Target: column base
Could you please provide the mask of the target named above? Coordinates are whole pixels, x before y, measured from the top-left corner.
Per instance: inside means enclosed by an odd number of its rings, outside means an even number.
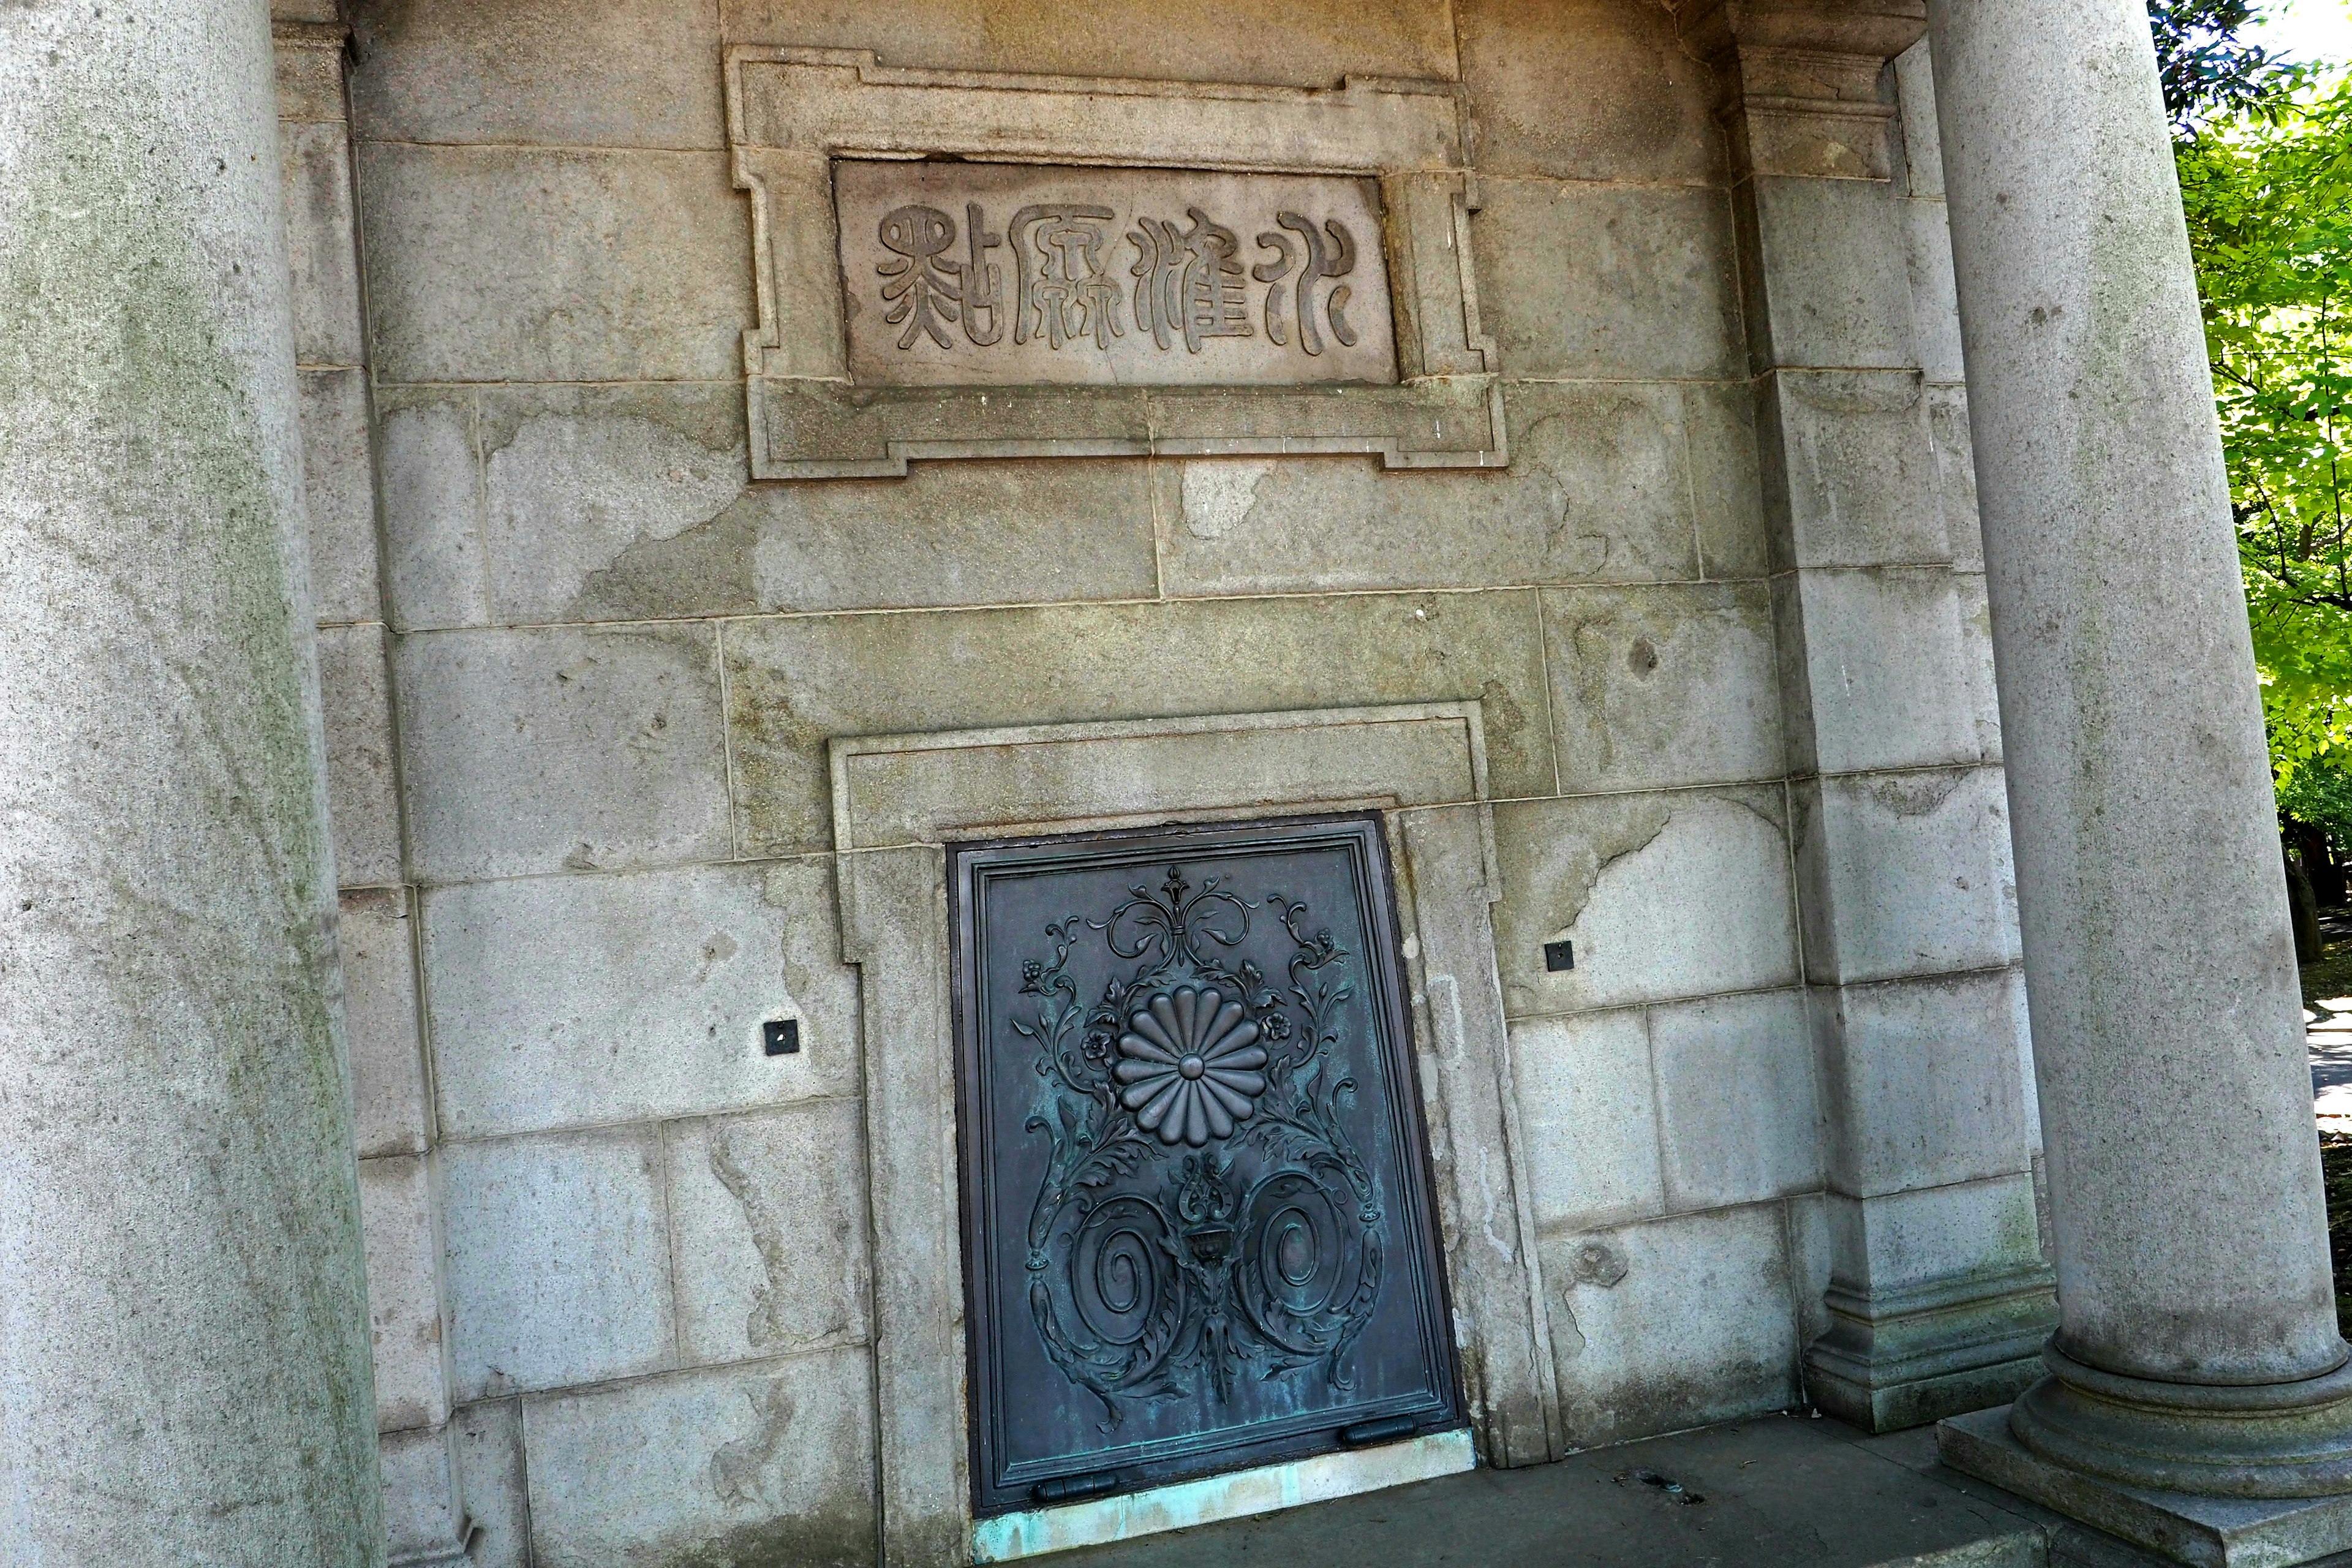
[[[2319,1376],[2283,1383],[2238,1384],[2174,1383],[2112,1373],[2075,1361],[2052,1342],[2042,1352],[2049,1375],[2021,1395],[2011,1408],[2010,1431],[2024,1447],[2056,1464],[2130,1486],[2211,1497],[2266,1500],[2327,1497],[2352,1492],[2352,1359]]]
[[[2206,1568],[2294,1568],[2352,1549],[2352,1494],[2284,1499],[2216,1498],[2127,1484],[2058,1464],[2027,1448],[2011,1430],[2012,1406],[2001,1406],[1941,1420],[1937,1429],[1938,1454],[1945,1464],[2153,1552],[2168,1561]]]
[[[2043,1375],[2039,1352],[2057,1319],[2051,1271],[2040,1265],[1994,1275],[1943,1280],[1905,1290],[1872,1294],[1834,1286],[1825,1295],[1832,1327],[1805,1352],[1805,1384],[1811,1402],[1827,1414],[1876,1434],[1899,1430],[2013,1399]]]

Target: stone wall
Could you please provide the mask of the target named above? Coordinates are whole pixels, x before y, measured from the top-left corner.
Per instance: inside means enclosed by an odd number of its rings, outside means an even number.
[[[347,111],[330,36],[281,31],[282,97],[351,1022],[394,1538],[425,1561],[470,1517],[478,1564],[870,1561],[874,1405],[856,971],[842,963],[824,746],[834,735],[1465,699],[1482,704],[1505,895],[1493,913],[1568,1441],[1596,1444],[1793,1404],[1833,1273],[1862,1255],[1914,1281],[2011,1266],[2032,1255],[2032,1131],[2000,773],[1946,246],[1928,160],[1853,181],[1890,223],[1861,240],[1818,214],[1823,255],[1853,262],[1808,305],[1764,279],[1717,110],[1721,83],[1649,0],[1329,0],[1271,9],[1204,0],[1026,8],[950,0],[879,7],[771,0],[366,0],[352,9]],[[1501,351],[1512,465],[1505,471],[1385,471],[1370,458],[919,462],[907,479],[751,485],[739,336],[752,316],[748,204],[730,183],[719,58],[737,41],[874,48],[891,65],[1331,86],[1346,73],[1460,79],[1474,125],[1480,309]],[[1876,366],[1876,380],[1822,384],[1815,429],[1758,405],[1774,363],[1751,329],[1772,309],[1813,310],[1826,367]],[[1791,553],[1790,496],[1858,531],[1918,542],[1856,566]],[[1902,147],[1932,134],[1921,61],[1906,60]],[[1840,354],[1872,309],[1901,331],[1868,362]],[[764,1056],[761,1021],[797,1017],[801,1052]],[[1571,939],[1576,968],[1547,972],[1542,944]]]

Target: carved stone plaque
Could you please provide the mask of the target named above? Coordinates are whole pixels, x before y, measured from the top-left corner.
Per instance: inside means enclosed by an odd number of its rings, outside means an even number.
[[[957,848],[952,862],[976,1512],[992,1513],[1433,1431],[1462,1422],[1380,822],[1360,816],[1234,827],[1190,827]]]
[[[1497,351],[1482,326],[1470,241],[1477,181],[1464,165],[1458,84],[1376,78],[1322,88],[941,71],[889,67],[865,51],[735,44],[727,52],[729,134],[736,183],[749,194],[758,320],[743,337],[752,475],[792,480],[905,475],[910,459],[1371,452],[1390,468],[1507,466]]]
[[[1377,180],[1346,177],[845,159],[834,167],[852,379],[861,385],[1394,384],[1396,355]]]

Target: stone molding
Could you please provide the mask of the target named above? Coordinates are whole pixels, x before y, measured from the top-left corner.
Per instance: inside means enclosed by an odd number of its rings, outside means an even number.
[[[1475,176],[1464,166],[1459,87],[1444,82],[1353,77],[1335,89],[891,68],[865,50],[734,45],[724,60],[735,184],[751,194],[758,321],[743,337],[752,478],[776,479],[903,476],[910,458],[1377,452],[1389,468],[1506,466],[1497,353],[1480,319],[1467,215],[1478,205]],[[936,155],[994,162],[1377,176],[1381,184],[1401,385],[1306,387],[859,387],[850,376],[832,185],[835,157],[919,158]]]
[[[859,966],[875,1275],[875,1361],[883,1561],[893,1566],[963,1564],[973,1552],[944,845],[951,839],[1373,808],[1386,813],[1446,1267],[1473,1431],[1488,1464],[1542,1463],[1565,1450],[1489,916],[1498,888],[1480,709],[1474,701],[1039,726],[834,740],[831,748],[844,959]]]
[[[1805,1351],[1805,1384],[1810,1399],[1822,1409],[1867,1431],[1886,1432],[1918,1426],[1954,1411],[1974,1409],[2012,1398],[2040,1376],[2039,1352],[2055,1316],[2053,1276],[2046,1263],[1938,1280],[1907,1289],[1853,1288],[1833,1279],[1823,1299],[1831,1327]]]
[[[1883,99],[1879,79],[1884,65],[1923,37],[1927,24],[1924,0],[1702,0],[1678,12],[1678,26],[1685,42],[1717,70],[1720,96],[1717,112],[1732,143],[1733,167],[1742,175],[1772,174],[1883,180],[1892,175],[1888,130],[1897,110]]]

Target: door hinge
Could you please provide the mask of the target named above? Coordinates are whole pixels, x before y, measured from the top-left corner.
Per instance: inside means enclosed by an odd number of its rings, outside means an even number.
[[[1104,1470],[1047,1479],[1034,1486],[1031,1494],[1034,1500],[1040,1503],[1055,1503],[1100,1495],[1115,1489],[1118,1483],[1116,1471]]]
[[[1350,1447],[1367,1446],[1411,1436],[1418,1429],[1418,1420],[1415,1416],[1402,1415],[1352,1424],[1339,1430],[1338,1439],[1341,1445]]]

